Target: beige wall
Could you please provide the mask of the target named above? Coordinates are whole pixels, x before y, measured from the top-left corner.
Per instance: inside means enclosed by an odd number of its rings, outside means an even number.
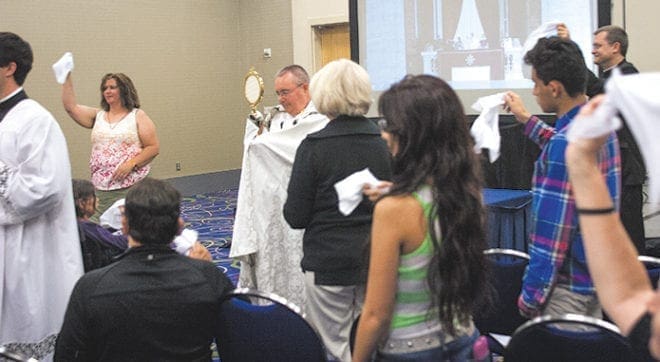
[[[620,26],[625,26],[627,32],[629,36],[629,48],[627,57],[641,72],[660,71],[660,49],[657,38],[660,33],[660,24],[654,18],[654,14],[660,13],[660,2],[655,0],[613,0],[613,23]]]
[[[60,122],[68,142],[74,177],[89,178],[90,131],[79,126],[65,114],[60,99],[61,86],[55,82],[50,66],[66,51],[73,52],[75,61],[74,80],[79,103],[98,107],[100,98],[99,81],[106,72],[124,72],[132,78],[140,95],[142,107],[156,124],[162,152],[153,163],[153,176],[163,178],[200,174],[240,168],[242,151],[243,121],[249,109],[242,96],[243,77],[251,64],[268,76],[292,61],[291,10],[289,0],[262,1],[250,0],[120,0],[111,1],[87,0],[0,0],[0,30],[16,32],[31,43],[35,56],[34,66],[25,85],[28,94],[49,109]],[[265,44],[276,49],[273,58],[265,61],[261,56]],[[175,162],[181,162],[182,171],[175,171]],[[272,93],[272,75],[268,84]]]
[[[315,64],[314,53],[314,44],[312,27],[317,25],[343,23],[347,23],[349,20],[348,0],[328,0],[324,1],[314,0],[291,0],[292,14],[293,44],[293,56],[294,62],[304,67],[311,73],[319,69],[319,65]]]

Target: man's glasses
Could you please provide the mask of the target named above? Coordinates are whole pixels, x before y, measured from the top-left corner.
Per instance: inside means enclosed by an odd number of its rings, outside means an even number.
[[[275,91],[275,94],[279,97],[285,97],[292,93],[295,89],[296,89],[303,85],[302,84],[298,84],[295,88],[291,89],[284,89],[277,91]]]

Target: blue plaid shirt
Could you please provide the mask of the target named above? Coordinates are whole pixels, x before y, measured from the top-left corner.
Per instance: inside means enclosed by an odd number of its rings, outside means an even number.
[[[568,286],[571,291],[582,294],[594,294],[595,292],[588,270],[572,192],[565,160],[565,152],[568,142],[566,137],[567,127],[579,110],[579,105],[557,120],[554,128],[532,116],[525,126],[525,134],[543,149],[535,164],[533,179],[533,190],[532,210],[533,224],[530,236],[531,242],[529,249],[530,261],[524,276],[522,292],[518,303],[522,313],[530,316],[538,315],[547,301],[555,284],[560,283]],[[613,132],[599,154],[599,166],[605,178],[611,196],[618,208],[620,189],[620,161],[618,141]]]

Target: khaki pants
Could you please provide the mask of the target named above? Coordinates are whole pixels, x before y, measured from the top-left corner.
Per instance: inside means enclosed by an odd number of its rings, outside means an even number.
[[[100,190],[96,189],[96,196],[98,200],[98,207],[95,214],[90,218],[93,222],[98,223],[99,221],[99,217],[115,202],[120,199],[125,198],[127,193],[130,188],[124,188],[122,189],[112,190],[108,191]]]
[[[307,321],[312,324],[321,337],[327,351],[333,358],[343,362],[351,362],[349,341],[351,326],[360,313],[364,303],[365,285],[343,286],[333,286],[315,285],[314,280],[314,273],[306,271],[304,276],[306,299],[305,312]]]

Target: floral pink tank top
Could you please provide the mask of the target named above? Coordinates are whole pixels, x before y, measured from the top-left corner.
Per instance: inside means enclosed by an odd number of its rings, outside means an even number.
[[[112,176],[116,169],[124,162],[138,155],[142,150],[142,145],[139,138],[136,119],[137,107],[116,123],[108,123],[105,111],[98,111],[91,135],[92,149],[90,160],[91,181],[98,190],[115,190],[129,187],[147,176],[151,166],[146,165],[135,170],[122,180],[114,180]]]

